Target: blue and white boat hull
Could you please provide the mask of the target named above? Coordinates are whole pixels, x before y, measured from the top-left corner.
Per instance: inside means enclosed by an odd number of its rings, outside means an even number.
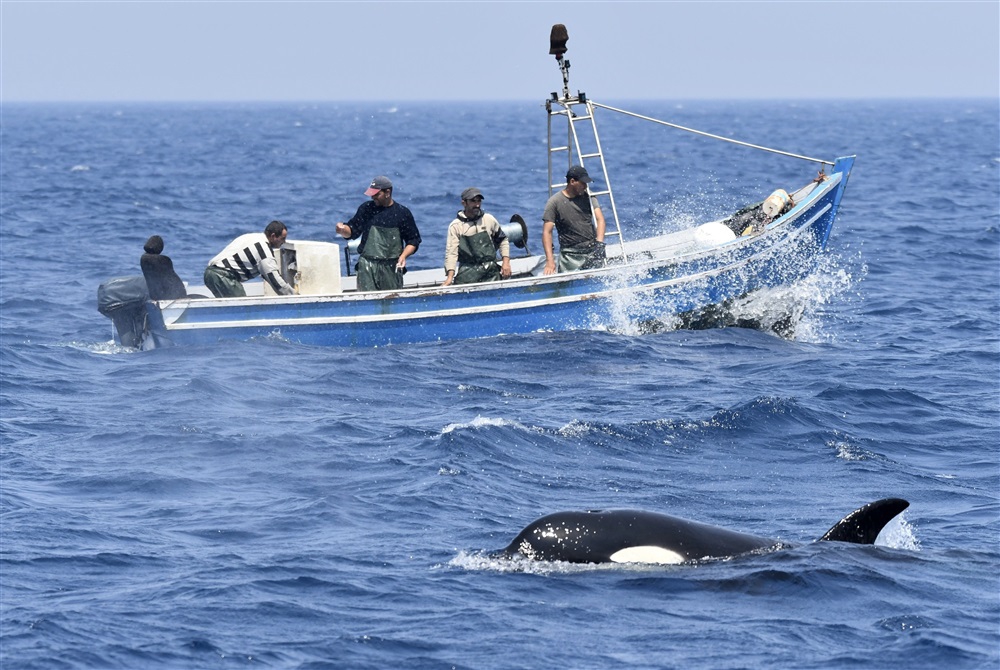
[[[706,246],[688,231],[608,247],[608,265],[604,268],[545,276],[538,274],[542,257],[515,259],[524,276],[485,284],[441,287],[441,271],[411,272],[402,291],[376,293],[343,292],[329,295],[268,296],[218,299],[214,298],[147,302],[146,348],[210,343],[276,336],[308,345],[371,346],[579,329],[614,329],[622,324],[660,320],[718,305],[762,288],[789,285],[813,270],[816,258],[826,245],[853,161],[853,157],[838,160],[831,175],[798,200],[793,209],[767,225],[761,233]]]

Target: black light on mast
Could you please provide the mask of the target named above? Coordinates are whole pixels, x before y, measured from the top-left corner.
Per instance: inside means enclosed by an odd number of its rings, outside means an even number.
[[[563,55],[567,50],[566,43],[568,40],[568,32],[566,28],[563,24],[554,24],[551,30],[550,37],[550,54],[555,55],[557,60],[561,60]]]
[[[568,32],[564,24],[556,24],[552,26],[550,37],[550,54],[555,56],[560,68],[563,78],[563,99],[569,99],[568,76],[570,65],[569,61],[563,58],[567,50],[566,44],[568,40]]]

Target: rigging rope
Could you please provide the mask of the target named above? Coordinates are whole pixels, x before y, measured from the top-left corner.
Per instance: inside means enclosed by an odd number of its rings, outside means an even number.
[[[725,141],[747,147],[761,150],[786,156],[823,164],[831,166],[835,164],[829,161],[791,153],[758,145],[748,143],[682,126],[613,107],[595,102],[592,99],[590,102],[594,107],[598,107],[648,121],[711,138]]]

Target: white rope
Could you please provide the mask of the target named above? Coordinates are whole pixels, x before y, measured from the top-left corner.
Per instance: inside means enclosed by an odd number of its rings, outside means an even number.
[[[593,106],[602,108],[644,120],[667,126],[699,135],[732,143],[751,148],[818,163],[833,166],[834,163],[826,160],[809,157],[762,146],[748,143],[678,125],[631,112],[595,102],[591,99]]]

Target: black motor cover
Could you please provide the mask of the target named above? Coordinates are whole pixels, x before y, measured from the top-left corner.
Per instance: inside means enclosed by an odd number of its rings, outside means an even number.
[[[98,289],[98,309],[100,313],[112,319],[120,342],[124,346],[140,348],[145,324],[145,303],[149,298],[146,282],[144,276],[130,276],[111,279],[101,284]]]

